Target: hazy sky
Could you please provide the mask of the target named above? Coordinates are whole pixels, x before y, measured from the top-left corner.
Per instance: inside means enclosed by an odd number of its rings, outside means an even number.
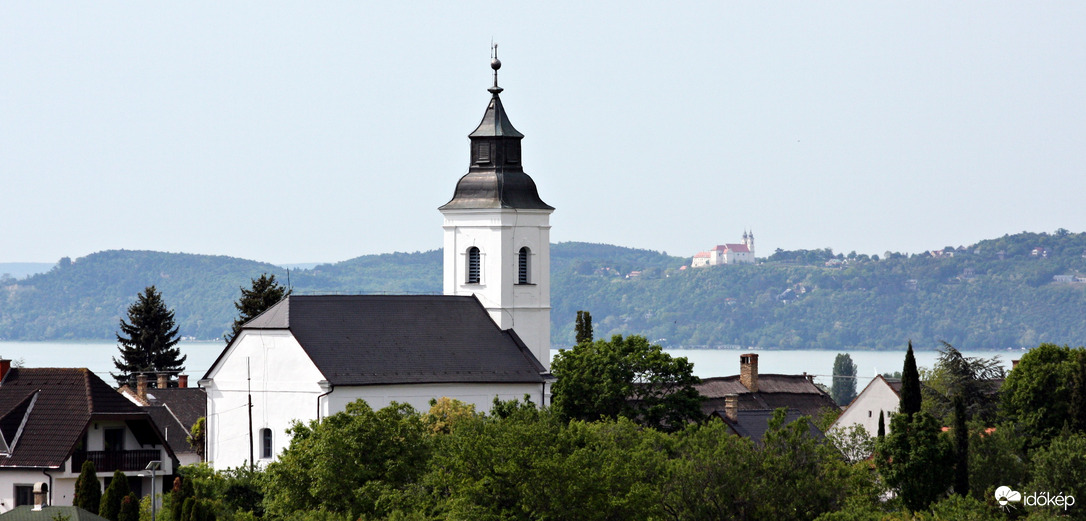
[[[921,251],[1024,231],[1086,230],[1086,2],[537,2],[519,6],[509,2],[214,2],[0,2],[0,262],[50,261],[118,248],[227,255],[278,263],[339,261],[370,253],[435,249],[442,244],[439,211],[468,165],[468,138],[488,104],[490,42],[500,42],[502,100],[523,140],[524,165],[552,207],[552,241],[606,242],[686,256],[755,231],[759,257],[783,249],[831,247],[842,252]]]

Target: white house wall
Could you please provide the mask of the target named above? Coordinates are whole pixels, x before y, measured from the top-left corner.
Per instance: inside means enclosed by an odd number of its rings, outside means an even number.
[[[272,429],[274,454],[289,444],[285,431],[294,420],[308,421],[316,419],[319,394],[323,392],[319,383],[325,379],[289,331],[256,331],[244,330],[208,376],[209,382],[201,382],[207,393],[207,459],[215,469],[240,467],[249,461],[250,427],[247,406],[250,387],[252,398],[252,430],[254,438],[254,457],[260,459],[260,430],[266,428]],[[251,383],[246,377],[251,373]]]
[[[420,384],[416,385],[391,385],[338,387],[327,397],[322,400],[322,416],[345,410],[346,404],[361,398],[375,410],[388,406],[393,401],[409,404],[418,411],[425,412],[430,408],[430,400],[445,397],[450,397],[475,406],[477,412],[489,412],[495,397],[503,401],[523,398],[527,394],[533,402],[540,406],[545,399],[549,404],[549,397],[543,396],[544,390],[542,384]]]
[[[878,420],[880,411],[884,412],[886,432],[890,433],[890,415],[898,410],[900,398],[884,380],[877,377],[864,389],[842,413],[829,429],[847,428],[852,425],[857,424],[863,425],[869,435],[875,436],[878,428]]]

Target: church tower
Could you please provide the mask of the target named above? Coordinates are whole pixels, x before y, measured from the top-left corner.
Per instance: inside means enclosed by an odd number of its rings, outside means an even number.
[[[491,63],[494,74],[494,85],[488,89],[492,96],[479,126],[470,135],[470,165],[467,173],[458,181],[452,200],[439,208],[444,217],[444,295],[475,295],[501,329],[513,329],[545,367],[549,367],[550,345],[550,310],[549,215],[555,210],[540,199],[534,181],[524,172],[521,160],[521,134],[510,123],[499,96],[503,89],[498,86],[497,73],[501,65],[495,54]]]

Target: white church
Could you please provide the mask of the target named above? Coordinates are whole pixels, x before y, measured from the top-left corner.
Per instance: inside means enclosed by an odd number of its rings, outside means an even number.
[[[375,410],[395,401],[426,411],[430,400],[446,396],[474,404],[477,410],[488,411],[494,399],[518,399],[527,395],[538,404],[548,403],[552,378],[548,372],[550,344],[549,216],[555,210],[540,199],[534,181],[524,172],[521,161],[521,134],[512,126],[502,104],[497,79],[500,63],[495,57],[491,99],[480,124],[470,135],[470,168],[457,184],[452,199],[439,208],[444,218],[444,295],[419,296],[339,295],[292,295],[248,322],[198,382],[207,392],[206,457],[216,470],[272,461],[291,442],[286,432],[291,422],[317,420],[343,410],[346,404],[361,397]]]

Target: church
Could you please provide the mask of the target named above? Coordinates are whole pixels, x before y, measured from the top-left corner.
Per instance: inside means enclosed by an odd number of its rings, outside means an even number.
[[[522,134],[513,127],[500,99],[497,75],[502,63],[495,57],[491,64],[495,77],[482,121],[470,135],[470,167],[456,185],[452,198],[438,209],[443,217],[443,295],[292,295],[250,320],[225,348],[198,384],[207,392],[206,458],[217,469],[268,463],[291,443],[286,431],[293,421],[318,420],[345,409],[346,404],[361,398],[376,410],[394,401],[427,411],[430,400],[448,396],[475,405],[477,411],[488,411],[494,399],[520,399],[526,395],[539,404],[549,403],[550,303],[549,220],[554,208],[543,202],[531,177],[524,171],[521,159]]]

